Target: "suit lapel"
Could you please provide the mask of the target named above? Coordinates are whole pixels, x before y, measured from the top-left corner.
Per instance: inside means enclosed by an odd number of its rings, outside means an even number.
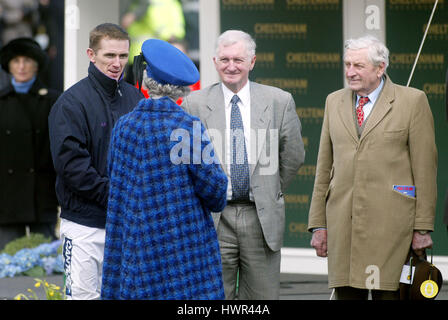
[[[251,108],[251,153],[250,176],[254,171],[262,151],[266,148],[266,135],[270,123],[269,110],[271,106],[267,103],[272,99],[264,96],[263,91],[259,89],[256,83],[250,82]],[[202,120],[214,144],[214,148],[222,167],[226,174],[230,174],[225,163],[225,139],[227,138],[226,131],[226,121],[224,101],[224,97],[222,91],[221,86],[216,86],[211,92],[208,97],[207,104],[204,110]],[[219,131],[219,136],[214,137],[214,130]]]
[[[273,107],[269,103],[272,98],[265,97],[262,90],[260,90],[256,83],[250,82],[251,110],[251,154],[250,175],[252,175],[262,152],[266,147],[266,135],[270,123],[270,119],[268,110]]]
[[[384,87],[378,98],[361,135],[360,140],[364,139],[378,124],[382,120],[392,107],[391,102],[395,99],[395,94],[393,84],[390,79],[386,76]]]
[[[212,91],[208,97],[207,104],[204,108],[204,113],[202,118],[204,125],[208,131],[210,137],[213,142],[214,149],[217,156],[224,171],[228,174],[227,170],[227,166],[225,164],[225,157],[226,121],[223,92],[220,85],[214,87]]]

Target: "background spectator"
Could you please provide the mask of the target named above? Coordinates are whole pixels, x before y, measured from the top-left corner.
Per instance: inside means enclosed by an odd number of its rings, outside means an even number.
[[[57,220],[58,204],[55,193],[55,174],[49,148],[49,138],[47,117],[52,106],[60,93],[49,88],[39,79],[39,74],[45,68],[47,61],[47,56],[38,43],[30,38],[17,38],[8,43],[0,52],[0,57],[2,68],[11,74],[11,80],[4,88],[0,89],[0,103],[1,107],[0,124],[0,175],[1,184],[0,189],[0,248],[4,247],[9,241],[22,236],[29,232],[41,233],[48,237],[55,238],[55,228]]]

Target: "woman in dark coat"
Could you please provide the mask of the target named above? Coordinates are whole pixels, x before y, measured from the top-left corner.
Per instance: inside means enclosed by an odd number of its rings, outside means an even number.
[[[55,194],[55,174],[49,148],[48,113],[60,93],[45,86],[39,79],[39,72],[44,69],[47,59],[46,55],[35,41],[29,38],[18,38],[13,40],[0,50],[0,60],[3,69],[11,74],[11,82],[0,90],[0,230],[0,250],[9,242],[30,232],[43,234],[47,237],[55,238],[54,230],[57,222],[58,204]]]

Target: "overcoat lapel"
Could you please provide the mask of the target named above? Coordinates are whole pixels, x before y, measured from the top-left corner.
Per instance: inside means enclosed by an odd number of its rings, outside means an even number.
[[[255,159],[253,156],[251,158],[250,171],[250,175],[252,175],[259,160],[262,151],[266,153],[266,136],[269,129],[270,119],[268,110],[273,107],[269,103],[272,99],[272,98],[264,96],[263,91],[259,89],[255,83],[250,82],[251,108],[251,149],[252,155],[255,155]],[[276,151],[270,149],[271,153]],[[274,138],[269,135],[270,139],[274,139]],[[271,156],[268,153],[267,156]]]
[[[351,90],[345,90],[345,91],[341,99],[341,103],[339,109],[338,107],[338,112],[341,120],[344,126],[350,135],[357,144],[358,142],[358,136],[356,128],[356,124],[354,123],[353,116],[353,94]]]
[[[365,126],[360,138],[360,141],[364,139],[378,124],[386,115],[392,107],[391,103],[395,98],[395,94],[393,86],[391,80],[386,76],[384,87],[378,98]]]
[[[353,91],[347,89],[341,99],[341,106],[338,111],[342,122],[349,133],[357,143],[364,139],[378,124],[382,120],[392,107],[391,103],[395,98],[395,94],[393,84],[386,75],[384,87],[378,98],[372,111],[367,121],[359,139],[356,130],[356,125],[353,118],[354,107],[353,100],[354,102]]]

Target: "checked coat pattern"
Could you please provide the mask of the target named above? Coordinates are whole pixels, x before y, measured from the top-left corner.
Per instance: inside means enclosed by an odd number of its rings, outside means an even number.
[[[221,262],[217,237],[210,211],[221,211],[226,205],[227,178],[219,164],[202,161],[198,162],[196,158],[210,143],[198,118],[189,115],[168,98],[141,100],[134,110],[119,119],[112,133],[109,157],[110,190],[106,226],[106,236],[101,295],[103,299],[198,299],[224,299]],[[182,146],[189,146],[190,157],[188,163],[175,164],[170,157],[173,147],[179,146],[180,138],[172,139],[172,132],[183,132]],[[201,128],[202,143],[194,143],[193,128],[195,124]],[[193,146],[201,149],[194,153]]]

